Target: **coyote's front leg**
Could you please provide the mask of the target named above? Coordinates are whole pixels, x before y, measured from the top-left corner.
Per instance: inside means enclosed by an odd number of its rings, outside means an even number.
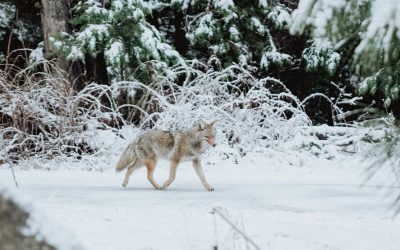
[[[169,179],[165,182],[161,188],[165,190],[175,179],[176,175],[177,167],[179,163],[179,161],[175,160],[171,160],[170,167],[170,172]]]
[[[199,159],[195,159],[194,161],[193,159],[193,166],[203,185],[208,191],[214,191],[214,188],[209,185],[205,177],[202,169],[201,162]]]
[[[156,167],[156,163],[155,159],[149,159],[145,161],[145,163],[147,170],[147,177],[149,181],[153,186],[156,189],[160,189],[160,186],[158,185],[154,179],[154,175],[153,175],[155,167]]]

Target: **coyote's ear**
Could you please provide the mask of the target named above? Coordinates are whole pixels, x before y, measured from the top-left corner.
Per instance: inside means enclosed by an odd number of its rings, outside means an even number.
[[[201,119],[199,120],[195,123],[195,126],[200,130],[204,130],[206,126],[206,123]]]
[[[220,120],[216,119],[210,123],[209,126],[212,127],[215,123],[219,121]]]

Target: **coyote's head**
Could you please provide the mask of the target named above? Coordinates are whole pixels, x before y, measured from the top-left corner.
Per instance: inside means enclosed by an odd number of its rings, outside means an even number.
[[[215,126],[216,120],[208,124],[202,120],[199,120],[195,125],[196,135],[196,139],[198,139],[202,141],[206,141],[209,145],[216,146],[215,137],[216,133]]]

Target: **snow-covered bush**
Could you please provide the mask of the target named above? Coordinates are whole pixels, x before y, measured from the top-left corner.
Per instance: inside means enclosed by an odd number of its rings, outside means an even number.
[[[248,152],[261,152],[268,148],[276,148],[294,138],[304,126],[310,125],[311,121],[304,110],[310,100],[314,98],[326,98],[332,107],[332,119],[337,122],[346,119],[346,114],[338,107],[342,104],[350,104],[356,100],[337,86],[340,93],[337,99],[331,99],[322,94],[314,94],[301,101],[287,89],[281,81],[271,77],[257,79],[248,67],[238,64],[220,69],[221,62],[216,58],[212,58],[207,65],[195,60],[177,64],[158,74],[154,70],[154,80],[148,85],[135,81],[122,81],[113,83],[109,86],[94,84],[89,84],[82,90],[76,93],[54,63],[43,60],[40,65],[31,64],[28,68],[3,74],[0,83],[2,87],[0,98],[2,123],[2,148],[1,155],[6,159],[18,160],[34,156],[52,158],[57,155],[69,155],[77,157],[97,152],[103,146],[93,141],[99,130],[106,129],[112,131],[114,138],[118,137],[118,131],[112,128],[118,128],[133,120],[142,129],[152,128],[173,130],[190,128],[198,119],[210,121],[218,119],[218,141],[224,148],[224,153],[228,152],[236,157],[242,156]],[[133,100],[129,103],[117,104],[121,91],[127,93]],[[43,68],[43,73],[34,73],[38,66]],[[14,76],[11,82],[10,74]]]
[[[7,160],[18,160],[31,157],[41,157],[52,158],[56,155],[68,155],[77,156],[97,151],[96,146],[88,145],[84,131],[100,128],[109,125],[114,125],[124,121],[121,117],[117,117],[118,112],[113,112],[115,107],[107,88],[96,84],[90,84],[78,93],[74,93],[73,86],[65,78],[65,74],[59,70],[55,63],[43,60],[38,64],[32,64],[23,70],[15,67],[9,67],[7,72],[0,71],[0,107],[1,157]],[[34,70],[39,67],[44,71],[42,73]]]
[[[122,113],[124,109],[141,113],[139,121],[141,128],[178,129],[187,129],[199,119],[210,120],[219,119],[220,144],[230,146],[242,154],[252,150],[259,150],[266,147],[272,147],[293,137],[300,126],[311,124],[303,109],[303,105],[279,80],[272,78],[256,79],[250,72],[240,65],[233,65],[227,68],[215,69],[210,65],[220,63],[214,58],[209,66],[193,60],[187,64],[178,64],[158,76],[152,85],[148,86],[138,82],[121,81],[108,86],[90,84],[78,93],[74,93],[72,88],[53,64],[49,62],[43,64],[47,73],[34,73],[30,70],[34,65],[15,74],[14,82],[10,82],[6,75],[1,79],[2,91],[0,101],[2,108],[1,113],[4,129],[1,130],[4,140],[3,155],[16,160],[33,156],[43,156],[49,158],[62,154],[75,155],[90,153],[97,150],[96,146],[88,145],[85,131],[95,130],[107,126],[123,125]],[[121,91],[140,93],[141,98],[134,104],[124,104],[118,107],[114,101]],[[182,77],[186,78],[181,85],[178,80]],[[19,87],[15,81],[26,82]]]
[[[159,75],[156,81],[150,86],[146,86],[138,82],[121,82],[112,84],[113,92],[116,96],[119,90],[133,92],[145,91],[142,99],[135,105],[131,105],[132,113],[138,110],[142,113],[140,126],[144,128],[151,127],[170,130],[185,129],[193,125],[196,120],[201,119],[210,121],[218,119],[219,143],[229,146],[243,154],[252,151],[262,151],[266,148],[275,147],[292,139],[302,127],[312,123],[304,111],[309,99],[301,101],[286,88],[283,83],[276,79],[269,77],[258,79],[242,65],[233,65],[227,68],[217,69],[211,66],[220,63],[215,57],[207,65],[194,60],[184,65],[177,65],[171,68],[167,75]],[[338,102],[330,101],[332,105],[332,115],[339,120],[343,119],[343,114],[338,106],[345,99],[352,99],[349,95],[339,96]],[[183,84],[177,84],[177,79],[183,76],[185,77]]]

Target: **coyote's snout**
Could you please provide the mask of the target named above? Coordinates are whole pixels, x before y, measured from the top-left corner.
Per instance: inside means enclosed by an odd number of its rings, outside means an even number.
[[[208,124],[200,120],[195,125],[192,129],[185,131],[180,131],[174,132],[170,131],[152,130],[145,133],[128,145],[116,166],[116,171],[121,171],[127,167],[127,172],[123,184],[124,188],[128,185],[129,177],[133,171],[143,166],[147,167],[147,177],[151,184],[157,189],[166,189],[175,179],[178,164],[183,161],[191,160],[195,170],[205,188],[209,191],[215,190],[208,184],[203,172],[200,159],[201,154],[210,146],[215,146],[215,121]],[[168,179],[161,188],[155,181],[153,175],[157,160],[161,158],[170,159],[170,174]]]

